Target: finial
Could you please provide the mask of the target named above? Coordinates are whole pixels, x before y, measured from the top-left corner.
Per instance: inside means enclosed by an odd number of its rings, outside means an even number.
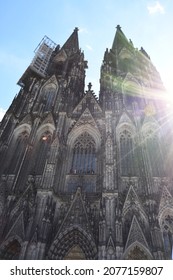
[[[88,87],[88,91],[90,91],[92,86],[91,82],[89,82]]]
[[[118,31],[119,29],[121,32],[121,26],[119,25],[118,24],[116,28],[117,28]]]
[[[78,32],[79,30],[79,28],[77,27],[75,27],[74,31]]]

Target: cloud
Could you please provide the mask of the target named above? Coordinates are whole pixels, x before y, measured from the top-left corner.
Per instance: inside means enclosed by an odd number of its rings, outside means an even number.
[[[91,51],[94,49],[89,45],[87,43],[86,48]]]
[[[0,109],[0,121],[1,121],[6,111],[5,109],[1,108]]]
[[[88,34],[89,33],[87,29],[88,28],[79,28],[79,33],[83,33]]]
[[[150,3],[147,7],[149,14],[165,14],[165,9],[159,2],[159,1],[154,2],[156,3],[151,4]]]

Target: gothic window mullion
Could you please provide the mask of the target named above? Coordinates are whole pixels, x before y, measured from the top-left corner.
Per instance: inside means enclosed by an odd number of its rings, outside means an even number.
[[[78,164],[80,152],[79,146],[78,146],[74,148],[75,155],[74,168],[75,174],[77,172],[78,168]]]
[[[91,167],[92,163],[91,165],[92,161],[92,148],[90,145],[89,149],[88,158],[88,171],[91,172]]]
[[[46,132],[46,134],[42,136],[39,142],[38,147],[38,156],[36,160],[35,166],[34,170],[35,169],[36,174],[40,174],[39,175],[43,173],[44,167],[46,162],[49,146],[50,148],[50,143],[51,139],[50,134],[49,136]]]
[[[78,170],[79,174],[82,168],[83,158],[83,149],[84,148],[80,147],[79,152],[79,158],[77,172]]]
[[[129,175],[130,173],[132,177],[134,173],[134,162],[135,164],[133,156],[133,150],[132,139],[130,138],[128,139],[129,143]]]
[[[73,172],[76,168],[76,172],[79,173],[83,173],[85,174],[90,173],[93,171],[95,171],[96,165],[95,159],[96,155],[95,150],[95,143],[91,136],[87,133],[83,133],[85,134],[81,134],[77,140],[76,138],[76,141],[74,145],[73,151],[72,168]]]
[[[133,141],[131,136],[128,131],[125,130],[120,136],[120,156],[121,172],[122,176],[134,176],[135,172],[135,166],[136,166],[134,154],[133,145]]]
[[[76,154],[76,148],[73,149],[72,162],[72,166],[71,170],[72,172],[77,168],[75,168]]]
[[[86,170],[86,173],[89,173],[88,162],[89,164],[89,152],[90,148],[91,147],[87,146],[86,151],[86,158],[85,162],[86,162],[85,166]]]
[[[94,172],[96,171],[96,160],[95,153],[95,149],[93,146],[92,157],[92,166],[91,171]]]
[[[77,149],[76,160],[75,168],[75,172],[78,172],[78,169],[80,164],[79,160],[80,162],[80,148],[78,145]]]
[[[85,154],[85,172],[87,175],[88,167],[88,159],[89,149],[88,145],[86,145]]]
[[[15,149],[14,155],[11,161],[11,163],[9,167],[9,172],[12,173],[16,173],[16,172],[18,169],[20,165],[20,163],[22,159],[22,157],[24,154],[27,143],[27,138],[28,138],[26,134],[25,133],[24,131],[18,138],[16,142],[15,146],[14,150]]]
[[[15,172],[17,168],[21,153],[21,146],[22,142],[20,137],[19,139],[18,137],[15,149],[15,154],[14,152],[15,156],[15,159],[13,155],[13,157],[9,168],[9,172],[11,173],[15,173]]]
[[[127,140],[125,137],[124,144],[124,151],[125,149],[124,158],[125,170],[125,174],[127,177],[128,173],[128,148],[127,144],[128,146]]]
[[[86,150],[84,146],[82,154],[82,162],[81,169],[81,173],[85,173],[85,154]]]
[[[128,173],[129,169],[128,171],[129,167],[129,156],[128,143],[128,139],[126,138],[124,142],[125,150],[125,160],[124,158],[125,162],[125,175],[129,176],[128,175]]]
[[[121,142],[121,153],[122,157],[121,161],[122,165],[122,174],[125,175],[126,175],[127,168],[126,163],[127,163],[126,158],[126,150],[125,139],[122,139]]]

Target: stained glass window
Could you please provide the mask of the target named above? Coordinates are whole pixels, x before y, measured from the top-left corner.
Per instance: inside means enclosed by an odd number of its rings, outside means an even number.
[[[72,162],[71,173],[77,173],[94,174],[96,171],[96,145],[94,139],[86,132],[84,132],[77,138],[74,144],[73,151],[73,157]]]

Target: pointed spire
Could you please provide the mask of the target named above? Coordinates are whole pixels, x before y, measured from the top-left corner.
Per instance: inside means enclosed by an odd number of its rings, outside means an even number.
[[[63,46],[62,48],[66,50],[73,50],[75,52],[79,50],[79,46],[78,35],[78,30],[80,30],[76,27],[71,35],[67,40]]]
[[[112,51],[115,52],[116,48],[118,51],[125,45],[127,45],[127,42],[129,46],[130,44],[128,40],[122,31],[120,25],[117,25],[116,29],[117,29],[113,43],[112,47]]]

